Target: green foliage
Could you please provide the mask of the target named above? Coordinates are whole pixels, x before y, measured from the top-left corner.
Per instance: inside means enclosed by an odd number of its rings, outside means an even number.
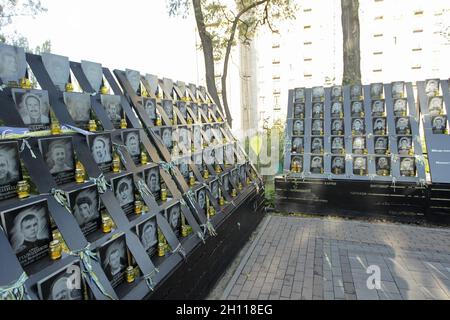
[[[40,0],[0,0],[0,27],[2,27],[10,24],[13,22],[13,18],[19,16],[34,16],[40,13],[47,11],[47,9],[43,7]]]

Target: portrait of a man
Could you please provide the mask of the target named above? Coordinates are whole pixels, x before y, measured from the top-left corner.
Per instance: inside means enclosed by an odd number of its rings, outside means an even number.
[[[312,141],[311,150],[313,154],[321,154],[323,151],[323,139],[321,138],[314,138]]]
[[[60,91],[64,92],[66,84],[69,82],[70,72],[70,65],[68,57],[53,54],[49,53],[41,53],[42,60],[47,71],[53,83],[58,87]]]
[[[8,83],[10,81],[17,81],[21,76],[19,73],[19,65],[18,56],[20,53],[20,49],[11,46],[5,45],[2,43],[0,47],[0,77],[4,83]],[[23,48],[22,53],[24,56]]]
[[[303,120],[296,120],[294,123],[293,134],[296,135],[303,135],[304,131],[304,124]]]
[[[170,150],[171,150],[173,145],[172,136],[172,127],[166,127],[162,129],[162,140],[165,146]]]
[[[441,134],[445,133],[447,126],[447,117],[445,116],[437,116],[432,118],[432,129],[435,134]]]
[[[425,89],[427,96],[432,97],[432,96],[436,96],[438,94],[440,85],[440,80],[438,79],[430,79],[425,81]]]
[[[405,99],[396,99],[394,102],[394,115],[397,116],[406,116],[407,112],[407,100]]]
[[[385,101],[383,100],[376,100],[372,102],[372,115],[377,116],[381,116],[384,114],[385,110]]]
[[[26,125],[32,128],[36,126],[36,130],[40,130],[43,127],[47,127],[50,123],[50,108],[48,95],[46,91],[39,91],[33,90],[29,91],[25,91],[21,89],[14,89],[13,92],[14,99],[19,113],[25,125]]]
[[[365,131],[364,126],[364,121],[365,120],[357,118],[359,119],[354,119],[352,125],[352,130],[357,134],[364,134]]]
[[[396,124],[396,128],[397,134],[409,134],[410,132],[410,123],[409,118],[405,117],[400,117],[399,119],[398,117]]]
[[[319,118],[323,118],[323,104],[321,103],[316,103],[313,105],[312,116],[312,117],[316,119]]]
[[[40,300],[68,301],[83,300],[82,290],[83,284],[81,273],[75,271],[81,270],[79,261],[76,262],[64,267],[56,272],[50,275],[42,280],[38,281],[37,286]]]
[[[367,166],[367,159],[363,157],[356,157],[354,160],[354,169],[357,170],[366,170]]]
[[[125,281],[124,272],[128,266],[127,247],[126,249],[125,235],[124,235],[117,238],[106,243],[99,248],[99,255],[101,262],[102,267],[105,273],[113,288],[117,287],[119,284]]]
[[[173,119],[173,102],[170,100],[163,100],[162,105],[163,103],[163,108],[165,112],[169,119]]]
[[[337,172],[343,173],[345,170],[345,161],[343,157],[334,157],[332,161],[332,168],[334,173],[337,174]]]
[[[113,123],[114,127],[118,129],[120,128],[120,124],[123,114],[123,112],[121,104],[121,98],[120,96],[110,95],[101,95],[101,102],[107,113],[108,117],[111,121]]]
[[[384,154],[385,153],[387,149],[388,139],[385,137],[377,137],[375,140],[375,153],[379,154],[382,153]]]
[[[315,135],[323,135],[323,120],[321,120],[315,119],[317,120],[313,120],[312,127],[312,134]]]
[[[112,152],[111,139],[109,135],[94,135],[88,136],[89,146],[90,146],[92,155],[97,164],[104,164],[112,162]]]
[[[402,154],[406,154],[411,150],[412,146],[412,144],[411,137],[400,137],[398,141],[398,145],[399,153]]]
[[[132,157],[140,156],[141,151],[140,146],[140,142],[139,131],[129,131],[127,132],[123,132],[124,142],[126,147],[128,151]]]
[[[116,197],[119,201],[119,203],[122,208],[129,204],[134,204],[135,199],[132,174],[126,176],[114,179],[112,180],[113,184],[114,192]]]
[[[300,103],[298,103],[294,105],[294,118],[300,119],[304,117],[305,108],[304,104]]]
[[[340,86],[333,86],[331,90],[331,99],[334,100],[339,100],[342,96],[342,87]]]
[[[395,99],[399,98],[403,98],[404,94],[405,83],[403,82],[393,82],[392,85],[392,97]]]
[[[64,100],[70,114],[75,123],[85,129],[91,119],[91,108],[90,95],[82,93],[64,92]]]
[[[292,151],[296,153],[302,153],[303,151],[303,138],[297,137],[293,139],[292,144]]]
[[[303,170],[303,157],[299,156],[295,156],[291,158],[291,165],[292,167],[296,166],[297,167],[301,169],[298,171],[302,172]]]
[[[411,158],[402,158],[400,162],[400,169],[401,175],[406,176],[414,176],[415,174],[415,159]]]
[[[362,154],[366,146],[365,145],[365,138],[363,137],[357,137],[353,139],[353,153],[360,154]]]
[[[305,99],[305,92],[304,88],[298,88],[296,89],[295,90],[295,101],[304,101]]]
[[[152,193],[156,196],[156,192],[157,194],[160,190],[160,180],[159,169],[158,167],[154,167],[156,168],[149,169],[147,173],[146,174],[146,181],[147,185]]]
[[[351,105],[352,116],[360,116],[364,112],[363,105],[361,101],[353,101]]]
[[[362,96],[362,87],[359,85],[352,85],[350,91],[352,101],[353,100],[359,100]]]
[[[371,94],[372,99],[376,99],[381,97],[383,93],[383,84],[381,83],[373,83],[375,84],[371,84],[370,88]]]
[[[341,153],[344,147],[344,141],[342,137],[336,137],[332,139],[332,149],[333,153]]]
[[[385,173],[386,171],[390,171],[390,160],[386,157],[378,157],[376,161],[376,166],[377,172],[379,171],[383,171],[380,173]]]
[[[384,118],[377,118],[375,119],[374,120],[374,127],[373,129],[375,134],[384,134],[386,131],[386,119]]]
[[[225,191],[229,192],[230,190],[230,181],[229,174],[226,174],[222,176],[222,183],[223,187],[225,190]]]
[[[197,202],[200,207],[201,208],[205,210],[206,210],[206,193],[204,189],[199,189],[197,193]]]
[[[68,193],[69,206],[81,229],[85,235],[87,235],[95,231],[99,228],[100,217],[98,192],[96,186],[92,186],[87,188],[78,190]]]
[[[48,255],[50,239],[51,237],[49,211],[48,213],[47,202],[44,200],[10,210],[1,212],[3,226],[12,248],[22,266],[25,267],[34,262]]]
[[[181,215],[180,204],[176,204],[174,205],[168,209],[167,208],[168,212],[167,217],[168,217],[170,226],[171,226],[173,231],[178,235],[180,230],[179,231],[181,224]]]
[[[332,123],[332,134],[338,135],[336,134],[342,134],[342,132],[344,129],[344,125],[343,120],[333,120]]]
[[[324,87],[315,87],[313,88],[312,89],[312,93],[313,101],[320,101],[324,98],[325,94],[325,92]]]
[[[139,90],[141,77],[139,71],[127,69],[126,68],[125,73],[126,77],[130,84],[135,93],[136,92]]]
[[[147,114],[151,120],[155,120],[157,118],[156,111],[156,101],[153,99],[144,99],[143,103],[144,109]]]
[[[443,112],[443,98],[441,97],[436,97],[438,96],[430,98],[429,103],[429,114],[432,116],[438,116],[442,114]]]
[[[217,200],[218,200],[220,196],[219,189],[219,184],[218,180],[215,180],[210,183],[210,188],[212,196]]]
[[[10,185],[14,185],[22,178],[20,163],[18,142],[0,142],[0,187]],[[10,193],[6,191],[0,193],[0,198]],[[15,193],[15,190],[12,190],[12,193]]]
[[[341,118],[341,115],[343,115],[343,107],[341,102],[333,102],[331,109],[331,114],[333,118]]]
[[[157,225],[156,218],[152,218],[137,226],[137,233],[140,240],[145,249],[150,256],[156,252],[156,247],[158,243],[157,229]]]
[[[323,172],[323,158],[321,157],[316,157],[318,156],[314,157],[313,157],[311,161],[311,172],[314,173],[319,174]]]

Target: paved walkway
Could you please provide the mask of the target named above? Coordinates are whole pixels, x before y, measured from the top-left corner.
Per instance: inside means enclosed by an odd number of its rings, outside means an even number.
[[[257,238],[240,264],[224,292],[223,299],[265,300],[290,299],[294,300],[305,299],[373,300],[384,299],[450,299],[450,230],[418,227],[405,225],[352,221],[331,219],[284,217],[271,216],[265,219],[263,227]],[[366,273],[368,266],[379,266],[381,273],[381,290],[370,290],[366,284],[370,274]]]

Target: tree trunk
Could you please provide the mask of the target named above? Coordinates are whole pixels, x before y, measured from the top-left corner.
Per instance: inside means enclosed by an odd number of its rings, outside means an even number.
[[[360,35],[359,12],[359,0],[341,0],[342,14],[343,44],[343,59],[344,64],[343,85],[361,84],[360,50]]]
[[[211,38],[206,29],[205,22],[202,10],[201,0],[192,0],[196,21],[197,26],[202,46],[204,56],[205,70],[207,89],[217,106],[223,111],[221,102],[218,94],[217,87],[215,81],[215,71],[213,51],[213,46]]]

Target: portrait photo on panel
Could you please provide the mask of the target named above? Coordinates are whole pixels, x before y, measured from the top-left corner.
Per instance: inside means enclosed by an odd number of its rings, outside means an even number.
[[[364,120],[360,118],[355,118],[357,119],[353,119],[352,124],[352,131],[356,134],[363,134],[365,133]]]
[[[331,126],[331,130],[333,135],[339,135],[343,134],[344,128],[344,121],[340,119],[334,119],[336,120],[332,120]]]
[[[428,108],[429,110],[429,114],[432,116],[437,116],[443,114],[444,107],[443,104],[443,97],[435,96],[436,97],[431,97],[429,100]]]
[[[367,159],[364,157],[356,157],[355,159],[354,157],[353,166],[354,170],[366,170],[367,166]]]
[[[88,141],[90,149],[96,163],[100,165],[104,164],[108,164],[112,162],[112,145],[111,136],[108,134],[101,134],[97,135],[88,135]]]
[[[202,146],[202,142],[201,127],[199,126],[193,126],[193,134],[194,146],[197,148],[201,148]]]
[[[128,205],[132,204],[134,206],[135,197],[134,188],[133,174],[128,174],[128,175],[111,179],[113,190],[115,195],[118,200],[121,207],[123,208]]]
[[[300,119],[304,118],[305,110],[305,105],[302,103],[296,103],[294,106],[294,118],[299,119]]]
[[[7,236],[13,250],[22,266],[25,267],[47,256],[49,251],[49,244],[51,240],[50,218],[46,200],[43,200],[1,212],[1,216],[3,228]]]
[[[302,120],[295,120],[293,126],[293,135],[303,135],[304,133],[304,121]]]
[[[406,116],[407,114],[407,100],[405,99],[398,99],[394,100],[394,115],[397,116]]]
[[[201,208],[206,211],[207,207],[206,200],[206,191],[203,187],[202,189],[198,190],[196,196],[197,202],[200,208]]]
[[[382,83],[373,83],[375,84],[371,84],[370,87],[371,95],[372,99],[377,99],[381,97],[382,97],[384,91]]]
[[[2,82],[6,84],[11,81],[19,82],[19,79],[25,75],[26,66],[25,55],[24,49],[12,46],[6,45],[2,43],[0,45],[0,78]]]
[[[384,135],[386,132],[386,118],[375,118],[373,121],[373,128],[374,134],[379,135]]]
[[[133,159],[136,164],[140,162],[141,146],[140,136],[140,132],[137,130],[132,130],[128,131],[124,131],[122,132],[122,136],[124,143],[125,146],[130,155]]]
[[[143,106],[146,113],[149,117],[151,120],[155,120],[157,118],[156,107],[156,100],[154,99],[148,98],[144,98],[143,101]]]
[[[121,102],[121,98],[120,96],[110,95],[101,95],[101,103],[105,109],[109,119],[110,119],[116,129],[120,129],[120,127],[121,121],[124,116],[122,107]]]
[[[405,84],[404,82],[393,82],[392,85],[392,98],[396,99],[405,97],[404,96]]]
[[[358,154],[363,154],[366,148],[366,141],[364,137],[355,137],[357,138],[353,138],[353,153]]]
[[[303,157],[301,156],[293,156],[291,159],[291,167],[296,167],[300,170],[297,171],[302,172],[303,170]]]
[[[383,116],[385,112],[385,100],[376,100],[372,102],[372,115],[375,116]]]
[[[239,174],[241,183],[245,183],[246,181],[246,166],[247,165],[243,164],[239,166]]]
[[[333,137],[332,140],[332,153],[342,153],[344,150],[344,138],[342,137]]]
[[[187,119],[187,107],[185,102],[178,102],[178,108],[180,112],[182,115],[183,119]]]
[[[345,161],[344,157],[333,157],[332,160],[332,170],[334,174],[341,174],[345,173]]]
[[[324,146],[323,142],[323,138],[320,138],[316,137],[312,139],[311,148],[311,152],[314,154],[319,154],[323,153],[323,146]]]
[[[229,192],[231,190],[230,185],[230,181],[229,174],[225,174],[221,177],[222,185],[225,191]]]
[[[149,256],[153,256],[156,252],[158,243],[158,236],[157,221],[155,216],[137,225],[136,228],[137,235],[139,238],[144,248]]]
[[[324,98],[325,94],[325,92],[324,87],[318,86],[320,87],[313,87],[312,90],[312,95],[313,101],[320,101]]]
[[[386,137],[375,137],[374,142],[375,140],[374,146],[376,155],[377,154],[384,154],[386,153],[389,146],[388,145],[388,138]]]
[[[430,79],[425,81],[425,91],[427,95],[428,96],[430,97],[438,95],[440,86],[440,80],[438,79]]]
[[[314,119],[312,123],[312,135],[323,135],[323,120],[318,119]]]
[[[0,199],[1,199],[15,193],[16,189],[17,182],[22,179],[22,174],[19,153],[19,147],[18,142],[13,141],[11,142],[0,142]]]
[[[209,185],[211,192],[211,193],[214,198],[214,199],[219,200],[220,195],[219,186],[219,180],[217,179],[212,181],[211,181]]]
[[[412,152],[412,137],[408,136],[406,137],[399,137],[398,140],[398,150],[399,154],[408,154],[411,150]]]
[[[442,134],[446,133],[447,129],[447,116],[434,116],[436,117],[432,117],[432,129],[434,134]],[[1,153],[0,155],[1,157]]]
[[[363,94],[362,89],[363,88],[359,85],[352,85],[350,89],[351,100],[353,101],[361,99]]]
[[[324,107],[322,103],[314,103],[313,105],[312,114],[312,118],[316,119],[321,118],[323,118]]]
[[[400,171],[402,176],[415,176],[416,174],[416,170],[415,159],[413,158],[401,158],[400,163]]]
[[[165,112],[169,119],[173,119],[173,102],[170,100],[163,100],[162,103],[163,108]]]
[[[68,57],[58,55],[44,52],[41,55],[44,66],[51,80],[55,86],[57,86],[60,91],[65,92],[65,88],[66,84],[70,81],[70,63]]]
[[[172,149],[173,145],[173,136],[172,138],[173,131],[172,127],[165,127],[161,129],[162,139],[164,146],[170,150]]]
[[[311,173],[319,174],[323,173],[323,157],[316,156],[311,158]]]
[[[166,210],[166,215],[169,220],[170,221],[168,221],[172,229],[177,236],[180,234],[181,220],[181,208],[179,203],[177,203],[167,209]]]
[[[193,114],[195,115],[193,116],[197,118],[198,116],[198,105],[195,103],[191,103],[190,106],[191,109]]]
[[[364,112],[363,102],[361,101],[353,101],[351,105],[351,112],[352,116],[357,117],[358,117],[365,113]]]
[[[74,216],[84,235],[87,235],[99,229],[100,224],[101,220],[100,211],[100,201],[96,185],[83,189],[77,190],[66,193],[67,195],[69,206]]]
[[[39,140],[39,148],[50,171],[58,184],[67,183],[73,181],[75,174],[75,157],[72,137],[64,137],[62,138],[45,138]]]
[[[48,129],[50,124],[50,106],[48,93],[47,91],[29,90],[17,89],[13,89],[12,92],[13,96],[18,112],[22,119],[25,125],[29,127],[32,131]]]
[[[131,86],[135,93],[136,92],[138,91],[141,84],[141,77],[139,71],[128,69],[125,70],[125,75]]]
[[[113,288],[117,287],[121,283],[125,281],[125,271],[129,264],[126,243],[125,239],[125,235],[123,235],[102,245],[98,250],[98,254],[101,265],[105,273]]]
[[[295,101],[304,101],[305,99],[305,89],[303,88],[298,88],[296,89],[295,90]]]
[[[390,170],[390,158],[386,157],[377,157],[376,160],[376,166],[377,170]]]
[[[160,184],[160,176],[159,167],[155,167],[147,170],[145,172],[146,183],[150,190],[153,194],[156,197],[160,190],[161,189]]]
[[[80,261],[78,260],[62,268],[41,280],[38,281],[37,285],[39,298],[42,300],[59,301],[68,301],[83,300],[83,293],[82,289],[85,285],[82,277]]]
[[[91,121],[91,95],[82,93],[64,92],[64,101],[72,118],[75,122],[77,126],[79,126],[83,129],[87,129],[90,119]]]
[[[396,128],[397,134],[410,134],[411,130],[410,125],[410,119],[407,117],[401,117],[396,120]]]
[[[303,138],[297,137],[295,137],[292,141],[292,151],[295,153],[302,153],[304,149]]]
[[[331,99],[334,100],[339,100],[342,96],[342,87],[340,86],[333,86],[331,90]]]
[[[333,102],[332,105],[331,110],[331,114],[332,118],[341,118],[343,115],[343,106],[341,102]]]

